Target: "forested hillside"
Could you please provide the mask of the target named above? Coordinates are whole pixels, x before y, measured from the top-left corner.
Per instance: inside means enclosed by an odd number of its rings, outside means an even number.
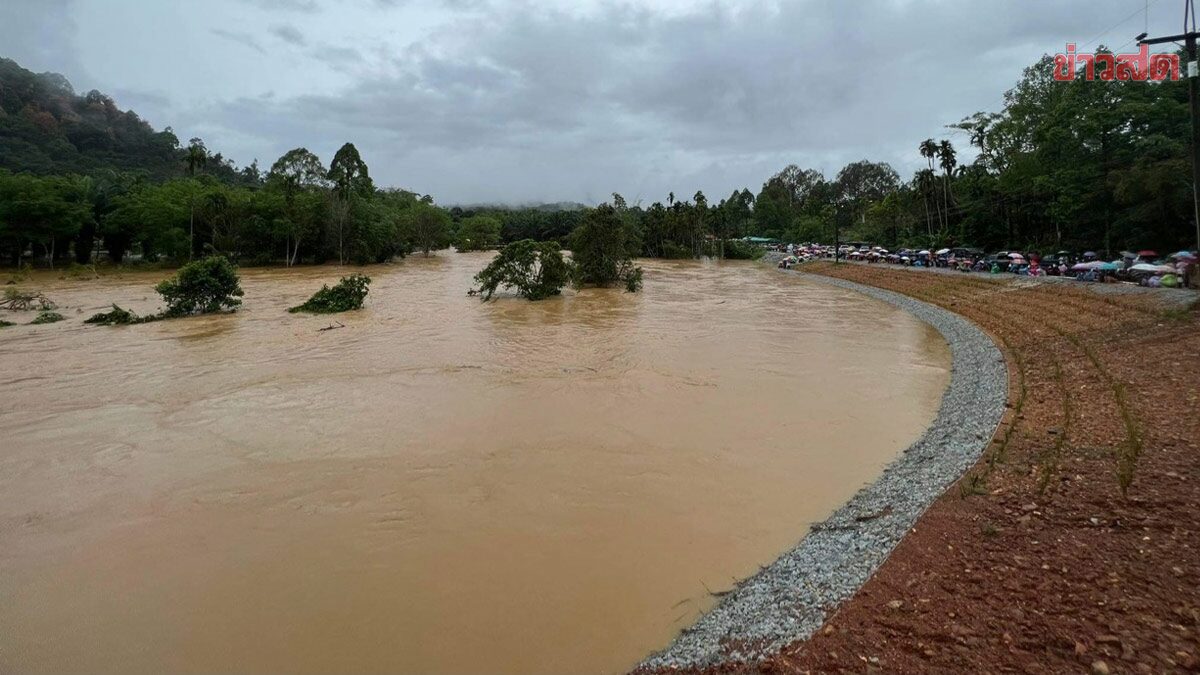
[[[181,171],[178,161],[181,152],[178,140],[170,131],[157,132],[133,112],[120,110],[111,98],[95,90],[79,96],[63,76],[53,73],[34,74],[10,59],[0,58],[0,168],[41,174],[86,173],[102,169],[139,170],[157,178],[179,175]]]

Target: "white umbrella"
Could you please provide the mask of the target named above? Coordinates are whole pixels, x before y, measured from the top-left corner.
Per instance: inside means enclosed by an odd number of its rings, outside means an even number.
[[[1175,268],[1169,265],[1157,265],[1146,263],[1134,264],[1130,269],[1136,271],[1140,271],[1156,273],[1171,273],[1176,271]]]
[[[930,251],[928,250],[922,250],[918,252],[918,255],[930,255]]]
[[[944,248],[937,251],[936,252],[937,255],[942,255],[946,254],[950,252],[950,248]]]

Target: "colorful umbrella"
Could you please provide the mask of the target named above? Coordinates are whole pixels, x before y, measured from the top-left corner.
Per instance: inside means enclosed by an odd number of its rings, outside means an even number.
[[[1175,271],[1174,267],[1167,265],[1156,265],[1148,263],[1140,263],[1132,266],[1130,270],[1155,273],[1170,273]]]

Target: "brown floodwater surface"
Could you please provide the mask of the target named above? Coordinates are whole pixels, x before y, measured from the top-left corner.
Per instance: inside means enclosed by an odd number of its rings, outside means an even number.
[[[85,326],[81,319],[113,302],[149,313],[158,303],[151,285],[166,274],[141,272],[83,282],[41,273],[28,283],[60,303],[67,322],[0,330],[0,672],[220,672],[615,673],[663,645],[713,603],[712,597],[784,552],[918,436],[933,418],[948,377],[949,349],[933,329],[882,302],[751,263],[646,262],[644,293],[591,289],[536,303],[508,297],[485,304],[464,294],[490,255],[447,253],[364,270],[374,279],[365,310],[329,317],[290,315],[285,310],[348,271],[330,267],[242,271],[246,305],[233,314],[112,328]]]

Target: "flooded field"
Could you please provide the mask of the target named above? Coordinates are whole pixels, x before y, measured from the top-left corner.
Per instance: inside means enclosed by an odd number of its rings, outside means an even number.
[[[159,304],[151,286],[166,273],[139,273],[87,282],[37,276],[33,285],[60,303],[68,322],[0,330],[0,672],[362,672],[527,673],[620,672],[664,644],[714,602],[711,595],[769,562],[877,473],[931,422],[948,378],[949,350],[934,330],[879,301],[749,263],[647,262],[644,293],[591,289],[538,303],[504,297],[487,305],[464,295],[488,254],[446,254],[366,270],[375,279],[365,310],[329,318],[285,313],[340,272],[334,267],[242,271],[246,306],[235,314],[114,328],[84,326],[81,319],[113,302],[147,313]]]

